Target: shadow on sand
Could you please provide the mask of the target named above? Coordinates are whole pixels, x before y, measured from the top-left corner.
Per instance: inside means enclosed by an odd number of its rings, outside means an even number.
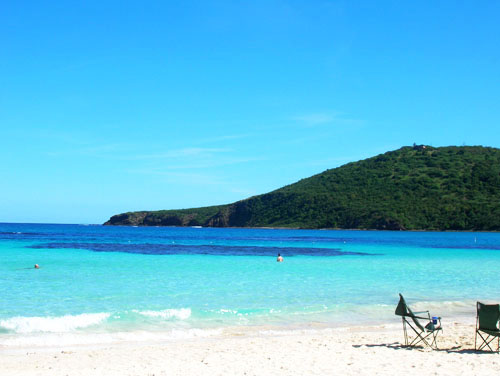
[[[425,347],[419,346],[412,347],[403,345],[397,342],[392,343],[378,344],[351,345],[355,348],[368,347],[385,347],[396,350],[403,349],[407,350],[411,350],[415,349],[420,350],[426,349]],[[498,353],[489,351],[479,351],[474,349],[462,348],[460,346],[456,346],[448,349],[437,349],[432,351],[442,352],[464,354],[493,354],[498,356]]]

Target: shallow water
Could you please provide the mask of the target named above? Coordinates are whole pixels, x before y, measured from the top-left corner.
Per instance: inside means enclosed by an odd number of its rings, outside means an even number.
[[[35,343],[65,336],[79,343],[89,342],[92,335],[103,339],[131,334],[148,337],[161,332],[176,337],[203,336],[226,327],[266,325],[288,327],[329,326],[392,322],[400,291],[415,308],[424,308],[442,316],[473,315],[475,300],[499,301],[500,233],[383,232],[369,231],[180,228],[150,228],[31,224],[0,224],[0,345]],[[284,263],[276,263],[277,252],[284,256]],[[32,267],[37,263],[42,267],[37,270]]]

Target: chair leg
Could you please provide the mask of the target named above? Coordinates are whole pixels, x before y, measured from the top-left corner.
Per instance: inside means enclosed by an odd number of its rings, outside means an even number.
[[[420,332],[415,329],[403,316],[402,319],[403,329],[404,333],[405,347],[409,347],[418,345],[421,342],[432,349],[438,349],[437,344],[437,336],[439,333],[439,331],[425,332]],[[412,329],[416,336],[410,342],[407,326],[408,326]]]
[[[405,346],[408,346],[408,337],[407,332],[406,321],[403,317],[402,320],[404,332]]]
[[[489,349],[489,350],[493,352],[494,351],[491,347],[490,344],[493,340],[495,338],[491,338],[490,340],[489,336],[488,336],[485,342],[485,344]],[[486,346],[483,346],[483,350],[485,347]]]
[[[491,348],[490,344],[494,339],[495,337],[488,335],[485,339],[480,332],[477,332],[483,341],[483,343],[479,345],[480,346],[476,349],[479,351],[481,351],[487,347],[488,347],[490,351],[494,352],[495,351]],[[498,350],[497,351],[498,353]]]
[[[435,331],[433,332],[432,333],[433,337],[433,341],[432,341],[430,346],[432,349],[436,349],[436,350],[438,349],[436,339],[437,341],[437,337],[439,333],[439,331]]]
[[[426,335],[425,334],[425,332],[421,332],[419,332],[410,324],[412,323],[407,322],[408,326],[413,330],[416,335],[416,337],[406,346],[415,346],[421,342],[422,342],[426,345],[432,348],[432,346],[428,343],[426,339],[433,333],[431,332]],[[425,335],[423,337],[422,334],[422,333]]]
[[[430,344],[427,340],[427,338],[433,333],[428,333],[425,335],[420,334],[422,333],[417,333],[416,331],[417,336],[414,339],[410,344],[410,346],[415,346],[419,344],[421,342],[425,343],[424,344],[432,349],[434,349],[432,343]]]

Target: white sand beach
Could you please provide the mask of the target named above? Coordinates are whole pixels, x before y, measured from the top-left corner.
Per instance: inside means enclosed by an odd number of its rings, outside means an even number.
[[[225,330],[222,335],[215,337],[159,342],[130,342],[107,345],[23,348],[0,348],[1,375],[201,375],[399,375],[496,375],[500,374],[500,354],[474,351],[474,324],[470,322],[447,322],[438,342],[440,350],[434,351],[423,348],[402,348],[403,335],[401,325],[370,326],[328,329],[287,331],[283,330],[236,328]]]

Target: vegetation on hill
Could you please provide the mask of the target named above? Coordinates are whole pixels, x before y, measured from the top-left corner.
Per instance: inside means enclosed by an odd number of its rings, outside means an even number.
[[[232,227],[276,227],[410,230],[453,230],[500,231],[500,149],[484,147],[434,147],[415,146],[406,147],[324,172],[271,192],[226,205],[192,209],[126,213],[111,217],[105,224],[118,225],[158,225]]]

